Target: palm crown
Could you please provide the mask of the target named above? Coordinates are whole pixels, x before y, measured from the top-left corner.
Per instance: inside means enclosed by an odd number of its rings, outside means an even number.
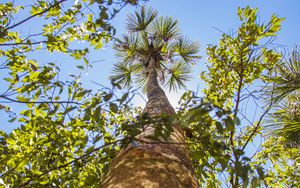
[[[126,87],[130,86],[134,80],[142,87],[147,83],[147,68],[150,58],[155,58],[155,68],[158,74],[159,79],[161,83],[169,87],[170,91],[185,86],[183,83],[189,79],[189,73],[191,72],[190,65],[194,63],[196,59],[201,58],[196,54],[198,53],[199,43],[190,41],[188,38],[182,36],[178,28],[178,23],[170,17],[157,17],[157,12],[150,8],[141,7],[141,9],[133,14],[129,14],[127,21],[127,28],[128,34],[124,35],[121,39],[116,40],[115,49],[120,61],[114,65],[113,74],[111,78],[112,81]]]

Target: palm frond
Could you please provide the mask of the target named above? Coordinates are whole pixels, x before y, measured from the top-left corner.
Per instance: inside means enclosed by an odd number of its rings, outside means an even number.
[[[131,86],[133,80],[132,79],[132,74],[139,68],[138,65],[135,65],[135,66],[123,61],[116,64],[114,64],[114,67],[112,71],[113,75],[111,77],[110,75],[110,80],[114,83],[120,84],[123,87],[127,87]]]
[[[160,17],[154,21],[151,25],[149,29],[150,32],[153,37],[153,38],[157,38],[162,41],[167,42],[180,36],[180,32],[178,26],[178,22],[170,17]]]
[[[136,35],[130,34],[132,35],[124,35],[122,39],[117,40],[117,41],[114,46],[114,48],[116,51],[116,56],[120,58],[120,61],[131,63],[139,59],[141,59],[144,54],[142,53],[143,51],[143,43],[141,43],[141,39],[140,35]]]
[[[153,39],[150,38],[147,32],[143,31],[138,34],[141,36],[141,40],[140,40],[142,52],[145,55],[143,56],[148,56],[150,51],[149,51],[150,49],[149,48],[152,44],[153,46]]]
[[[271,116],[271,118],[274,122],[267,126],[266,127],[269,133],[269,135],[278,137],[283,138],[283,140],[287,146],[300,146],[300,90],[300,55],[299,50],[296,46],[289,55],[288,59],[281,61],[278,65],[276,69],[276,75],[270,78],[270,79],[274,85],[265,93],[273,95],[272,99],[274,104],[278,105],[279,110],[275,111]]]
[[[300,89],[300,53],[297,47],[295,47],[292,51],[292,52],[289,58],[278,65],[277,70],[278,75],[271,79],[275,82],[275,84],[273,92],[275,96],[275,101],[279,101],[290,94]]]
[[[277,124],[272,124],[271,126],[267,127],[268,134],[277,138],[281,138],[282,141],[285,146],[292,147],[299,147],[300,145],[300,121],[295,121],[297,122],[290,122],[287,124],[283,124],[282,122]]]
[[[134,13],[135,14],[129,14],[127,20],[127,30],[130,32],[137,32],[145,30],[150,23],[155,19],[157,15],[157,11],[152,9],[151,7],[147,9],[143,6],[142,7],[142,8]]]
[[[165,85],[169,88],[170,92],[172,90],[177,90],[178,88],[180,89],[185,87],[185,85],[184,83],[190,79],[191,68],[190,65],[189,65],[184,62],[177,62],[176,64],[172,64],[168,69],[167,67],[167,72],[169,73],[166,84]]]
[[[147,85],[148,77],[141,71],[140,71],[136,74],[135,79],[135,81],[137,84],[140,89],[141,87],[142,92],[145,93],[147,92]]]
[[[194,42],[185,37],[181,37],[177,42],[175,48],[175,52],[187,63],[194,63],[195,60],[200,58],[202,57],[197,55],[197,54],[199,51],[199,44],[198,42]]]
[[[275,121],[266,127],[268,131],[271,136],[282,137],[285,142],[286,145],[292,146],[296,146],[296,145],[300,146],[300,97],[299,92],[295,94],[289,95],[288,97],[284,99],[280,105],[278,110],[271,115],[273,121]]]

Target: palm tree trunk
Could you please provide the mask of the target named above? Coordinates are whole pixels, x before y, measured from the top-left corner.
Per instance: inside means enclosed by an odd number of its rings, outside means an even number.
[[[164,92],[161,88],[158,83],[157,76],[157,72],[155,66],[155,62],[154,58],[152,58],[149,63],[148,67],[148,74],[147,89],[147,93],[148,101],[144,109],[144,113],[148,113],[150,115],[154,117],[157,116],[161,116],[162,113],[165,113],[169,115],[173,115],[176,113],[175,112]]]
[[[193,188],[198,187],[197,179],[195,175],[191,162],[188,155],[188,151],[185,144],[181,144],[185,141],[185,137],[182,133],[181,129],[177,126],[173,125],[174,130],[168,140],[161,139],[160,141],[154,141],[149,139],[148,137],[154,134],[155,127],[148,126],[148,128],[136,137],[141,141],[137,144],[132,144],[125,149],[119,152],[112,162],[108,174],[100,186],[104,188],[164,188]],[[147,93],[148,101],[144,109],[144,113],[148,113],[152,117],[159,116],[163,113],[170,115],[176,114],[173,108],[170,104],[164,92],[160,87],[157,80],[157,72],[155,68],[155,60],[153,57],[148,64],[148,72]]]

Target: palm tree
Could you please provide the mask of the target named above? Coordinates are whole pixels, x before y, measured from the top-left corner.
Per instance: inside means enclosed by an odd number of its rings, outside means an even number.
[[[277,66],[277,70],[276,72],[278,75],[272,78],[274,79],[275,85],[273,92],[275,97],[274,96],[275,101],[279,101],[291,94],[296,93],[294,92],[299,91],[300,87],[300,54],[299,50],[296,46],[290,54],[288,58],[289,59],[286,59]]]
[[[182,36],[178,28],[178,23],[170,17],[157,17],[157,12],[150,8],[143,7],[138,11],[129,15],[127,21],[127,26],[128,34],[124,35],[122,39],[116,41],[115,48],[120,61],[116,64],[113,71],[114,75],[110,77],[113,82],[125,86],[129,86],[134,82],[141,86],[147,94],[148,100],[143,112],[151,117],[158,117],[164,115],[173,116],[175,112],[159,83],[163,86],[167,86],[171,91],[184,86],[184,82],[189,79],[190,65],[200,57],[196,55],[198,52],[199,45]],[[191,162],[188,155],[187,146],[181,143],[185,141],[185,137],[179,126],[173,125],[173,133],[166,139],[152,140],[148,137],[154,135],[156,127],[152,124],[142,131],[140,135],[136,136],[138,142],[129,146],[121,151],[114,159],[111,165],[107,176],[102,183],[102,187],[120,187],[124,188],[129,187],[197,187],[198,185]]]
[[[286,145],[291,146],[300,146],[300,55],[299,48],[295,47],[289,56],[289,58],[279,64],[276,71],[277,75],[272,78],[274,82],[274,86],[272,92],[274,96],[274,101],[280,105],[278,105],[280,109],[273,114],[273,119],[276,123],[271,125],[271,135],[283,138]]]

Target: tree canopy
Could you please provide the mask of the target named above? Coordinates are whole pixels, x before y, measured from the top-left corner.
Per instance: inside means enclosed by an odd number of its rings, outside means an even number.
[[[26,7],[10,2],[0,3],[0,70],[4,77],[4,85],[0,95],[0,109],[10,118],[9,122],[18,126],[10,132],[0,129],[0,187],[97,187],[103,178],[111,161],[122,148],[134,143],[145,124],[161,122],[180,125],[188,138],[183,144],[187,145],[200,186],[205,187],[298,187],[300,180],[299,127],[299,53],[296,48],[290,55],[282,53],[271,45],[281,28],[281,24],[284,19],[274,15],[264,24],[259,21],[258,9],[247,7],[237,9],[240,25],[236,32],[222,33],[218,44],[207,46],[207,70],[200,73],[206,85],[202,95],[192,91],[186,91],[181,98],[179,109],[173,117],[166,116],[156,119],[141,114],[141,108],[131,106],[130,102],[139,91],[131,87],[119,92],[121,85],[131,85],[131,73],[139,75],[150,52],[156,51],[161,63],[155,67],[160,73],[163,83],[167,83],[170,89],[184,86],[184,81],[188,80],[189,66],[198,55],[198,44],[181,35],[177,27],[177,21],[169,17],[158,17],[156,11],[150,8],[140,7],[141,16],[136,12],[129,15],[126,27],[130,33],[119,39],[115,37],[115,30],[111,22],[114,17],[124,6],[137,5],[142,1],[130,0],[118,0],[114,1],[90,0],[77,1],[71,3],[65,0],[57,0],[51,1],[39,0]],[[115,67],[111,86],[102,86],[97,90],[86,89],[80,80],[87,68],[92,66],[87,57],[90,50],[101,50],[104,44],[114,41],[117,54],[121,57]],[[72,57],[72,61],[79,61],[78,72],[71,75],[66,79],[59,75],[63,66],[57,63],[35,60],[38,53]],[[19,27],[30,23],[34,18],[41,21],[36,33],[24,34]],[[156,136],[162,136],[173,129],[160,127]],[[249,111],[257,111],[259,117],[252,120]],[[15,111],[12,107],[16,104],[21,104],[21,111]],[[84,45],[75,45],[74,40],[86,41]],[[249,100],[256,109],[248,109]],[[277,126],[275,132],[267,128]]]

